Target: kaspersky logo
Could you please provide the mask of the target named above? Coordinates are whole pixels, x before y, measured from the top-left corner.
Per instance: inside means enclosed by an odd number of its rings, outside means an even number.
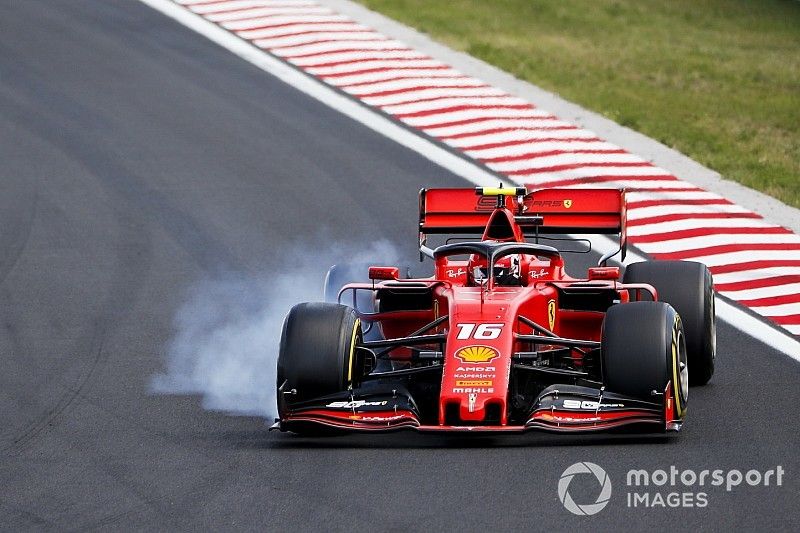
[[[466,363],[487,363],[500,356],[499,352],[492,347],[480,345],[475,345],[471,346],[465,347],[456,352],[456,357]]]

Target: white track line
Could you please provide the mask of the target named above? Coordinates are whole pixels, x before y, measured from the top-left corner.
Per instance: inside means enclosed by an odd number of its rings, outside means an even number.
[[[637,243],[637,247],[650,254],[669,253],[706,248],[723,245],[738,244],[757,244],[762,243],[787,244],[791,243],[800,244],[800,236],[793,234],[767,234],[753,233],[751,234],[720,234],[665,240],[652,243]]]
[[[661,234],[691,229],[717,227],[721,228],[732,227],[737,227],[752,228],[755,230],[762,228],[772,228],[776,226],[759,218],[719,218],[709,219],[688,218],[679,220],[645,225],[643,226],[632,226],[628,228],[628,236],[634,239],[639,236],[645,236],[655,234]]]
[[[305,24],[312,23],[317,23],[350,22],[349,18],[338,15],[283,15],[279,16],[265,17],[240,21],[234,21],[221,23],[221,26],[229,30],[234,31],[253,30],[272,27],[283,26],[290,23],[301,23]]]
[[[501,147],[472,150],[465,150],[464,152],[471,157],[481,160],[492,160],[498,158],[533,156],[550,152],[560,152],[567,153],[579,151],[617,151],[621,148],[609,143],[598,140],[592,140],[562,142],[551,140],[513,145]]]
[[[628,212],[628,220],[635,221],[639,219],[663,215],[686,214],[686,215],[710,213],[749,213],[749,210],[735,204],[691,205],[693,204],[686,204],[682,205],[665,205],[653,206],[636,209],[630,209]]]
[[[139,0],[209,39],[259,68],[356,121],[412,150],[448,170],[479,186],[496,185],[498,181],[497,177],[472,163],[454,155],[435,144],[399,126],[385,117],[338,93],[322,82],[307,76],[217,25],[195,14],[170,0]],[[720,318],[768,345],[800,362],[800,342],[788,335],[741,310],[718,299],[717,312]],[[600,235],[591,237],[595,249],[601,253],[614,248],[613,241]],[[630,252],[627,263],[646,259]]]
[[[402,71],[381,71],[358,75],[344,76],[333,78],[323,78],[328,82],[350,92],[354,92],[360,87],[362,92],[367,93],[373,91],[379,84],[389,82],[401,82],[401,80],[410,80],[409,86],[439,83],[444,85],[446,81],[453,85],[476,86],[486,85],[484,83],[465,76],[454,69],[409,69]]]
[[[426,134],[442,139],[447,143],[456,147],[488,144],[529,139],[558,137],[559,136],[570,138],[577,137],[597,138],[594,133],[578,129],[570,123],[556,119],[548,111],[538,110],[538,116],[532,119],[515,117],[509,118],[491,118],[478,122],[450,126],[442,125],[433,125],[422,128]],[[487,133],[494,130],[504,130],[497,133]]]
[[[275,2],[262,0],[241,0],[237,1],[230,1],[222,2],[218,1],[196,5],[188,5],[189,9],[198,14],[209,14],[221,12],[246,11],[253,8],[266,7],[276,8]],[[315,2],[295,2],[289,3],[285,2],[281,2],[276,4],[285,8],[313,7],[320,5]],[[195,4],[195,2],[189,2],[189,4]],[[184,4],[186,2],[178,2]]]
[[[412,95],[405,93],[381,97],[369,98],[363,98],[364,102],[372,106],[383,108],[387,113],[396,114],[402,114],[424,112],[435,112],[440,109],[451,108],[455,106],[465,106],[520,105],[518,100],[498,92],[494,89],[482,87],[459,87],[450,89],[429,89],[416,92]]]
[[[445,67],[445,65],[439,61],[430,58],[420,59],[380,59],[353,63],[346,69],[341,65],[308,67],[304,70],[310,74],[321,77],[360,73],[370,70],[376,69],[395,68],[401,67],[407,69],[415,69]]]
[[[260,47],[264,47],[270,44],[272,40],[282,37],[296,37],[304,35],[314,36],[325,35],[332,37],[335,33],[340,32],[348,33],[355,32],[361,32],[371,37],[374,36],[374,32],[362,25],[351,22],[343,22],[339,21],[330,24],[320,23],[314,24],[296,23],[291,25],[249,30],[242,30],[235,32],[241,37],[247,39],[255,39],[255,44]]]
[[[278,15],[328,15],[333,12],[329,8],[313,7],[302,7],[284,8],[264,7],[262,8],[255,8],[239,11],[212,13],[205,15],[206,19],[216,22],[249,21],[261,17],[268,17]]]
[[[669,200],[673,199],[688,200],[704,200],[723,199],[723,196],[697,188],[693,188],[688,190],[663,192],[648,191],[643,193],[637,192],[630,192],[626,194],[627,201],[629,205],[641,200]]]
[[[602,164],[619,163],[623,164],[634,163],[639,163],[646,164],[648,169],[652,166],[637,155],[625,153],[593,154],[573,153],[565,153],[565,154],[523,160],[495,163],[491,163],[492,168],[497,171],[505,173],[526,170],[532,171],[566,165],[583,165],[590,166],[596,164]],[[605,172],[611,176],[614,172]]]
[[[772,283],[776,278],[783,276],[797,276],[797,267],[770,267],[770,268],[747,270],[718,274],[714,276],[715,283],[723,287],[722,291],[728,291],[725,287],[732,283],[736,283],[745,288],[753,288],[762,286],[777,287],[783,287],[782,282]]]
[[[472,131],[478,130],[473,135],[469,135],[469,131],[463,132],[461,137],[456,138],[448,137],[444,132],[433,130],[426,130],[427,134],[440,138],[448,145],[465,150],[485,149],[489,147],[509,146],[514,144],[533,143],[556,139],[561,140],[568,140],[579,139],[583,141],[602,141],[592,132],[577,128],[568,123],[552,119],[554,120],[539,120],[529,126],[527,121],[491,121],[473,125]],[[504,130],[496,133],[477,133],[494,128]],[[552,129],[552,126],[562,126],[564,129]]]
[[[257,46],[267,49],[277,49],[289,47],[298,47],[301,45],[320,44],[332,40],[345,40],[349,42],[375,41],[380,36],[372,32],[359,31],[345,32],[327,32],[305,33],[290,35],[283,34],[282,36],[270,38],[260,38],[256,40]]]
[[[416,58],[420,53],[404,47],[398,42],[384,39],[380,40],[339,40],[331,42],[314,43],[298,45],[275,47],[270,46],[269,51],[276,55],[290,59],[301,58],[313,59],[316,63],[320,57],[324,60],[333,59],[342,59],[342,55],[358,48],[358,53],[376,51],[389,51],[414,53]]]
[[[719,291],[725,296],[735,300],[746,300],[779,296],[790,294],[800,294],[800,283],[771,286],[754,289],[746,289],[734,291]]]

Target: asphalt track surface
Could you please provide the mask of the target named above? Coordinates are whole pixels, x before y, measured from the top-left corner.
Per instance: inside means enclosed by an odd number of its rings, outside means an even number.
[[[691,390],[689,422],[675,438],[618,436],[569,437],[534,434],[504,438],[449,438],[406,433],[311,440],[267,432],[264,420],[203,411],[196,396],[154,396],[147,392],[150,377],[162,370],[173,317],[193,280],[225,270],[256,276],[282,268],[281,252],[311,239],[355,241],[385,237],[413,256],[417,189],[422,186],[459,186],[465,183],[412,152],[337,114],[136,1],[27,2],[2,0],[0,24],[0,444],[0,528],[6,530],[387,530],[527,530],[588,528],[606,530],[760,529],[798,531],[800,365],[723,323],[719,324],[718,371],[709,386]],[[683,469],[786,469],[782,487],[708,488],[708,508],[627,509],[624,479],[629,468],[668,469],[671,464]],[[572,516],[559,503],[555,485],[566,467],[578,461],[592,461],[607,469],[615,490],[607,508],[592,518]],[[597,487],[577,485],[575,490],[594,495]]]

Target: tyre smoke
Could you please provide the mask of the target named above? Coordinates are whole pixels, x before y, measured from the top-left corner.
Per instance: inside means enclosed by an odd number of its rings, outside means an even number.
[[[276,399],[276,367],[283,319],[294,304],[307,301],[322,301],[326,270],[333,264],[368,262],[389,265],[398,264],[399,253],[389,241],[378,241],[366,249],[352,250],[345,246],[331,246],[326,250],[316,246],[281,253],[290,269],[258,277],[241,274],[229,274],[199,281],[190,287],[185,303],[179,308],[174,319],[174,334],[166,348],[166,371],[152,377],[149,391],[158,394],[183,394],[202,395],[202,408],[240,415],[261,416],[271,419],[277,416]]]

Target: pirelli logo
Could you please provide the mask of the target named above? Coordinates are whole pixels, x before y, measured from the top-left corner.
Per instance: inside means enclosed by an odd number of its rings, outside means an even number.
[[[455,385],[457,387],[489,387],[493,385],[493,380],[456,380]]]

